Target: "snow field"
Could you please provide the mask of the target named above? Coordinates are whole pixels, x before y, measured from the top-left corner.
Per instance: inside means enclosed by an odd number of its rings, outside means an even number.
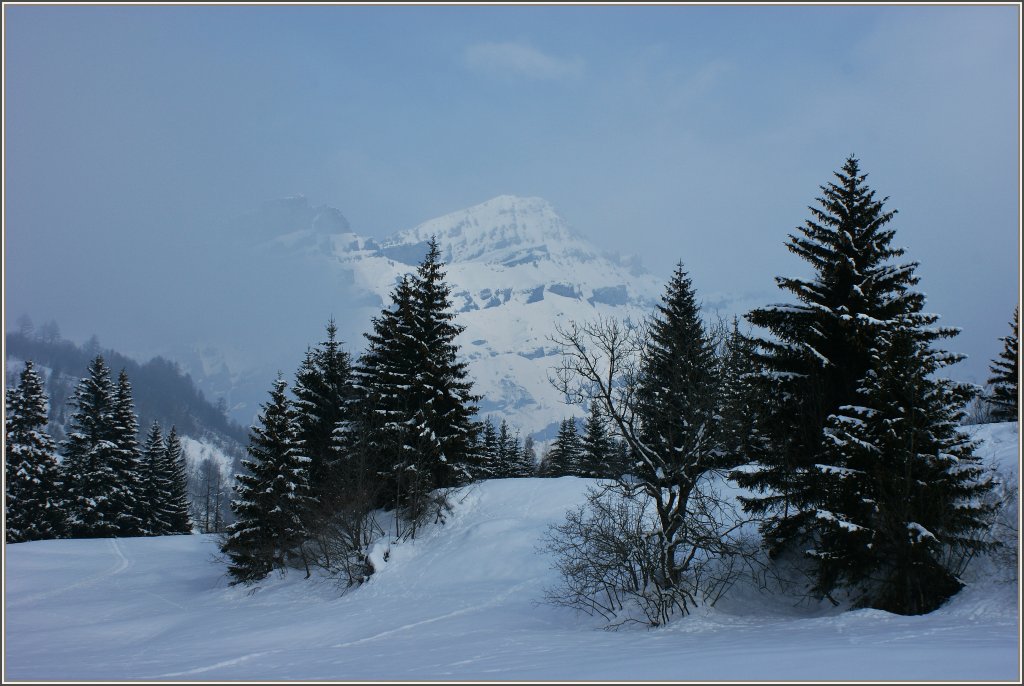
[[[214,536],[46,541],[5,546],[5,680],[612,680],[1018,680],[1019,673],[1019,617],[1017,576],[991,558],[978,561],[966,574],[967,587],[942,608],[926,616],[904,617],[874,610],[842,612],[825,603],[810,603],[795,595],[766,595],[749,585],[737,587],[727,599],[655,631],[632,625],[616,632],[600,631],[602,621],[541,603],[544,588],[557,581],[549,556],[537,549],[546,527],[582,501],[588,480],[568,478],[489,481],[458,491],[445,524],[425,528],[416,540],[394,544],[383,538],[370,553],[378,569],[368,584],[343,594],[335,581],[322,577],[304,580],[301,570],[273,576],[254,587],[229,587]],[[1020,460],[1017,424],[998,424],[972,430],[984,441],[977,452],[1015,481]]]

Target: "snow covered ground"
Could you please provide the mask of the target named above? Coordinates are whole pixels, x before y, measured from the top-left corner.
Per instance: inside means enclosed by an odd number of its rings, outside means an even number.
[[[419,540],[392,546],[385,564],[367,585],[343,595],[331,579],[304,580],[301,573],[273,577],[253,588],[229,587],[213,536],[31,542],[5,546],[5,680],[612,680],[1019,680],[1018,587],[1014,570],[985,559],[967,571],[968,586],[945,606],[927,616],[903,617],[869,609],[842,613],[828,606],[741,588],[726,601],[656,630],[634,627],[606,633],[594,619],[540,603],[544,587],[555,582],[549,557],[537,550],[540,535],[583,497],[587,481],[570,478],[491,481],[465,489],[446,524],[426,531]],[[1016,423],[975,428],[983,443],[978,453],[1017,480],[1019,436]]]

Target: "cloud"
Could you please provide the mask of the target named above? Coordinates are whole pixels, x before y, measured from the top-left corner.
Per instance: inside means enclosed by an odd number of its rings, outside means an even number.
[[[580,58],[565,59],[546,54],[531,46],[513,42],[488,42],[468,46],[465,55],[467,64],[473,70],[494,75],[509,75],[542,80],[554,80],[580,77],[584,71],[584,61]]]

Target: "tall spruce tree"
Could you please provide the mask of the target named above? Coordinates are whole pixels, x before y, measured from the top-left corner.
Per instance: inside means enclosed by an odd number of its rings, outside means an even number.
[[[751,339],[740,331],[738,319],[734,318],[731,328],[725,339],[721,356],[720,387],[720,417],[719,428],[723,454],[721,466],[725,468],[734,468],[765,454],[767,446],[760,433],[761,424],[759,417],[769,401],[757,395],[762,385],[752,382],[757,376],[753,358],[754,351]]]
[[[570,417],[562,420],[559,426],[559,430],[548,454],[545,469],[545,476],[559,477],[564,476],[585,476],[583,468],[584,453],[582,441],[579,436],[578,429],[574,418]]]
[[[48,407],[42,381],[32,361],[28,359],[21,373],[18,385],[6,391],[5,456],[6,478],[6,540],[10,543],[61,537],[64,529],[64,513],[60,469],[55,457],[55,445],[46,430]]]
[[[495,478],[498,474],[499,469],[498,462],[498,453],[499,449],[498,434],[491,417],[487,416],[481,424],[480,439],[478,448],[477,464],[473,475],[475,479],[484,479]]]
[[[62,469],[66,492],[69,533],[71,537],[109,537],[122,535],[127,520],[134,519],[134,503],[131,489],[122,482],[120,468],[121,461],[114,418],[114,390],[109,370],[102,355],[96,355],[69,402],[75,409],[69,420],[69,429],[63,451]]]
[[[170,532],[169,515],[166,508],[170,487],[164,468],[166,452],[162,431],[158,422],[154,421],[151,425],[142,448],[141,457],[142,496],[139,500],[138,514],[142,520],[142,526],[147,535],[163,535]]]
[[[583,455],[581,469],[584,476],[596,478],[613,478],[618,476],[613,465],[613,448],[604,417],[600,415],[598,402],[591,402],[589,414],[585,427],[582,441]]]
[[[765,542],[776,552],[814,533],[819,521],[814,518],[815,506],[824,496],[815,464],[820,463],[823,431],[827,418],[842,406],[854,403],[862,378],[871,366],[871,352],[881,332],[893,322],[921,311],[924,296],[909,289],[919,281],[914,273],[917,263],[893,264],[905,251],[891,246],[895,231],[887,227],[896,212],[884,210],[884,204],[867,185],[858,161],[851,155],[833,181],[822,187],[817,207],[810,207],[811,217],[789,237],[787,248],[814,268],[812,280],[777,277],[777,286],[795,296],[798,302],[756,309],[746,316],[753,325],[768,330],[770,337],[753,339],[756,393],[772,400],[762,406],[756,429],[763,448],[748,457],[752,468],[736,474],[739,483],[757,494],[742,500],[747,511],[765,516]]]
[[[326,326],[327,339],[315,348],[309,350],[297,374],[294,386],[298,449],[304,455],[310,458],[309,469],[310,494],[317,505],[310,512],[318,517],[328,516],[344,497],[342,481],[346,478],[340,472],[347,464],[345,443],[337,432],[339,425],[347,421],[353,395],[350,357],[337,338],[337,326],[332,318]]]
[[[1011,333],[1002,339],[1004,346],[997,359],[992,361],[990,368],[992,375],[987,382],[992,385],[992,392],[989,401],[993,407],[993,418],[1002,421],[1013,421],[1018,419],[1019,387],[1018,308],[1015,308],[1011,324]]]
[[[495,478],[511,478],[521,475],[521,445],[518,438],[518,433],[513,433],[507,421],[503,419],[497,431],[495,438],[496,454],[494,474]]]
[[[461,484],[472,478],[475,457],[471,449],[477,429],[471,418],[476,409],[464,362],[459,361],[455,338],[463,329],[453,322],[449,287],[444,283],[444,270],[436,240],[431,240],[427,254],[414,276],[402,278],[392,295],[392,305],[373,320],[373,331],[367,334],[368,346],[355,368],[355,386],[359,393],[358,432],[366,436],[365,444],[389,484],[387,491],[395,496],[386,498],[384,503],[402,506],[413,521],[420,515],[430,490]]]
[[[166,534],[189,534],[192,530],[192,523],[189,515],[187,466],[183,448],[175,426],[172,426],[165,440],[162,470],[167,488],[164,503],[164,518],[167,524]]]
[[[136,536],[143,535],[144,531],[139,502],[143,488],[140,463],[140,453],[138,443],[138,418],[135,412],[131,385],[126,371],[122,369],[119,374],[113,400],[112,417],[115,448],[113,465],[115,474],[123,489],[128,508],[122,513],[119,536]]]
[[[984,477],[972,442],[956,428],[964,416],[962,407],[974,395],[969,386],[934,377],[935,372],[961,358],[932,348],[934,339],[951,335],[949,330],[929,328],[936,316],[910,316],[879,336],[870,368],[857,392],[856,404],[842,407],[826,421],[824,462],[813,466],[821,481],[821,496],[813,511],[820,533],[809,553],[816,562],[815,592],[830,596],[838,589],[850,590],[857,606],[876,608],[902,614],[929,613],[961,588],[957,563],[990,546],[983,539],[990,509],[984,496],[991,486]]]
[[[523,447],[520,453],[520,461],[517,476],[523,478],[536,476],[537,470],[537,456],[534,438],[528,435],[524,440]]]
[[[415,398],[412,392],[417,372],[416,326],[411,279],[407,276],[402,278],[391,295],[392,305],[372,320],[372,331],[365,334],[368,344],[354,369],[354,385],[358,398],[353,420],[354,426],[349,432],[353,443],[358,443],[361,451],[367,455],[367,467],[379,475],[383,484],[380,505],[393,507],[406,504],[410,490],[415,490],[421,470],[417,468],[420,459],[409,429]]]
[[[249,459],[242,462],[245,473],[237,475],[236,496],[230,505],[237,518],[229,527],[220,549],[231,558],[228,570],[234,583],[253,583],[264,578],[275,568],[283,569],[295,550],[306,538],[303,527],[304,513],[310,502],[307,469],[309,459],[298,454],[294,411],[285,393],[287,383],[279,376],[270,393],[270,400],[262,406],[262,413],[250,432]]]
[[[702,473],[715,466],[720,447],[718,440],[718,414],[717,361],[714,346],[700,318],[700,311],[690,279],[680,262],[676,268],[650,326],[649,339],[645,348],[637,394],[637,414],[641,422],[640,439],[642,452],[636,465],[637,475],[653,484],[693,484]]]
[[[474,429],[472,417],[477,411],[475,404],[479,398],[472,393],[472,383],[468,380],[467,363],[459,359],[459,349],[454,339],[465,329],[456,323],[451,298],[451,288],[444,282],[445,272],[436,238],[431,238],[426,256],[417,269],[413,297],[416,312],[418,353],[417,360],[416,407],[413,426],[431,478],[429,484],[433,488],[453,486],[470,480],[472,457],[468,449]]]

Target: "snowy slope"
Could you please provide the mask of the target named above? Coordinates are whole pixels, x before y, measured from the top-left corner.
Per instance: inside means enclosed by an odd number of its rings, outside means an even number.
[[[233,455],[226,451],[223,446],[212,441],[208,438],[198,439],[187,436],[181,436],[181,442],[189,473],[197,471],[200,464],[207,459],[212,460],[217,466],[225,483],[233,484],[235,475],[240,469],[238,462],[237,455]]]
[[[968,587],[942,608],[927,616],[903,617],[873,610],[840,613],[829,606],[809,605],[793,597],[762,595],[752,588],[740,588],[729,600],[656,630],[633,628],[604,633],[593,619],[539,603],[545,586],[554,582],[550,559],[536,547],[546,527],[581,499],[587,481],[570,478],[489,481],[464,490],[446,524],[427,530],[419,540],[390,546],[388,560],[368,584],[342,596],[330,579],[303,580],[300,572],[270,579],[254,589],[228,586],[211,536],[35,542],[6,546],[6,620],[5,679],[256,680],[542,680],[1015,680],[1019,678],[1017,585],[1011,571],[986,558],[967,571]],[[1018,466],[1019,435],[1015,423],[972,428],[984,442],[978,452],[1015,483]],[[374,553],[382,561],[386,541]]]

